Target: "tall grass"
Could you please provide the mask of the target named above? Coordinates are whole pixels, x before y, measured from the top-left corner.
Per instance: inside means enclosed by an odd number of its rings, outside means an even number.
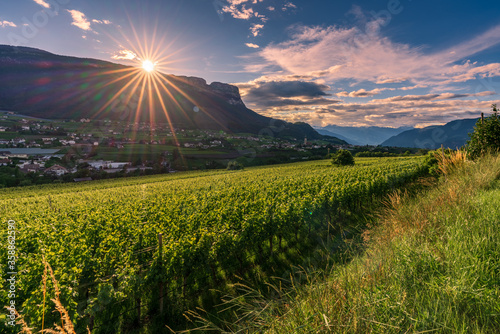
[[[447,176],[441,179],[438,186],[412,199],[403,193],[396,193],[389,197],[377,225],[363,235],[367,249],[362,255],[356,255],[348,264],[335,266],[322,275],[310,276],[307,284],[286,289],[275,288],[277,297],[271,299],[246,287],[246,294],[228,301],[228,307],[238,308],[241,320],[218,329],[205,322],[205,329],[217,329],[222,332],[259,333],[492,333],[500,333],[500,180],[500,158],[491,156],[472,163],[460,152],[440,160],[439,169]],[[353,257],[352,251],[347,250],[344,257]],[[195,315],[203,322],[203,316]]]
[[[63,305],[60,300],[60,291],[58,286],[58,282],[50,265],[43,257],[44,271],[42,279],[44,287],[43,292],[44,297],[44,301],[43,308],[45,308],[45,301],[47,282],[47,277],[50,276],[53,287],[55,292],[55,296],[51,300],[55,305],[55,309],[59,312],[61,321],[61,326],[54,324],[54,329],[44,329],[44,318],[42,318],[42,325],[41,323],[42,330],[38,333],[61,334],[76,334],[74,326],[68,313],[66,309]],[[32,334],[34,329],[29,327],[23,316],[16,311],[17,324],[21,326],[21,333]],[[89,333],[91,331],[87,329]]]

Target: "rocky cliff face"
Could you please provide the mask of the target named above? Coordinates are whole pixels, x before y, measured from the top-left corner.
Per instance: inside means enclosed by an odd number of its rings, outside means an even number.
[[[241,98],[238,87],[228,84],[217,82],[212,82],[209,87],[215,92],[219,92],[222,94],[226,97],[227,97],[227,101],[229,104],[236,105],[244,106],[244,104]]]
[[[219,82],[212,82],[209,86],[205,79],[196,77],[177,76],[175,77],[185,83],[191,85],[195,90],[200,91],[207,90],[218,95],[222,95],[226,101],[228,103],[235,106],[245,106],[241,98],[238,87],[232,85]]]

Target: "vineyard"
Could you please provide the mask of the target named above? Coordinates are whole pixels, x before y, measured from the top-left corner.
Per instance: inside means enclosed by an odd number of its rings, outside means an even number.
[[[360,158],[354,167],[333,167],[328,160],[234,171],[201,172],[82,184],[55,185],[6,191],[0,195],[0,214],[4,228],[3,239],[7,239],[7,221],[14,221],[18,232],[16,236],[17,262],[16,308],[30,326],[38,330],[62,323],[53,303],[54,287],[50,280],[43,282],[44,268],[42,255],[53,269],[61,291],[60,300],[68,311],[78,333],[87,333],[87,326],[95,333],[131,332],[141,324],[155,322],[180,330],[186,323],[182,313],[189,309],[217,304],[217,292],[237,277],[252,277],[272,270],[274,264],[292,264],[299,259],[303,249],[312,245],[320,238],[334,238],[342,228],[343,217],[423,173],[420,158]],[[1,258],[2,277],[6,277],[8,248],[2,241]],[[7,283],[2,279],[0,301],[2,305],[8,305]]]

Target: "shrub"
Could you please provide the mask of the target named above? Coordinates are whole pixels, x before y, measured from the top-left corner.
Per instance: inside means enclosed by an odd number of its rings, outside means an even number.
[[[338,166],[354,165],[354,158],[351,153],[350,151],[341,149],[332,155],[332,164]]]
[[[473,133],[469,134],[470,138],[467,143],[467,150],[471,158],[476,158],[489,152],[494,152],[500,150],[500,116],[496,105],[495,103],[492,107],[493,114],[490,116],[478,121],[475,126]]]
[[[236,161],[230,161],[227,166],[227,170],[239,170],[243,169],[243,165],[239,163]]]

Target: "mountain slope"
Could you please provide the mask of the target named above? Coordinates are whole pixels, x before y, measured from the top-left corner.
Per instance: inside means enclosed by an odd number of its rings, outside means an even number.
[[[327,131],[344,140],[354,145],[378,145],[391,137],[412,128],[406,127],[397,128],[375,127],[347,127],[332,125],[316,129],[319,133],[326,134],[318,130]]]
[[[217,82],[207,84],[204,79],[155,73],[157,80],[148,85],[145,73],[135,68],[94,59],[86,59],[56,55],[45,51],[29,48],[0,45],[0,110],[10,110],[29,116],[53,119],[79,119],[84,118],[122,120],[132,122],[143,121],[159,123],[168,122],[176,128],[222,130],[229,132],[262,133],[279,137],[288,137],[318,139],[323,137],[306,123],[293,124],[260,115],[247,108],[242,101],[237,87]]]
[[[334,137],[345,141],[349,144],[350,144],[357,145],[353,143],[351,139],[335,133],[325,130],[321,128],[315,128],[316,131],[321,134],[321,135]]]
[[[415,129],[403,132],[390,138],[382,143],[382,146],[405,147],[413,147],[431,149],[437,149],[442,145],[446,148],[450,148],[454,149],[465,145],[469,137],[468,134],[473,131],[475,125],[478,119],[464,119],[450,122],[442,126],[432,126],[420,129]]]

